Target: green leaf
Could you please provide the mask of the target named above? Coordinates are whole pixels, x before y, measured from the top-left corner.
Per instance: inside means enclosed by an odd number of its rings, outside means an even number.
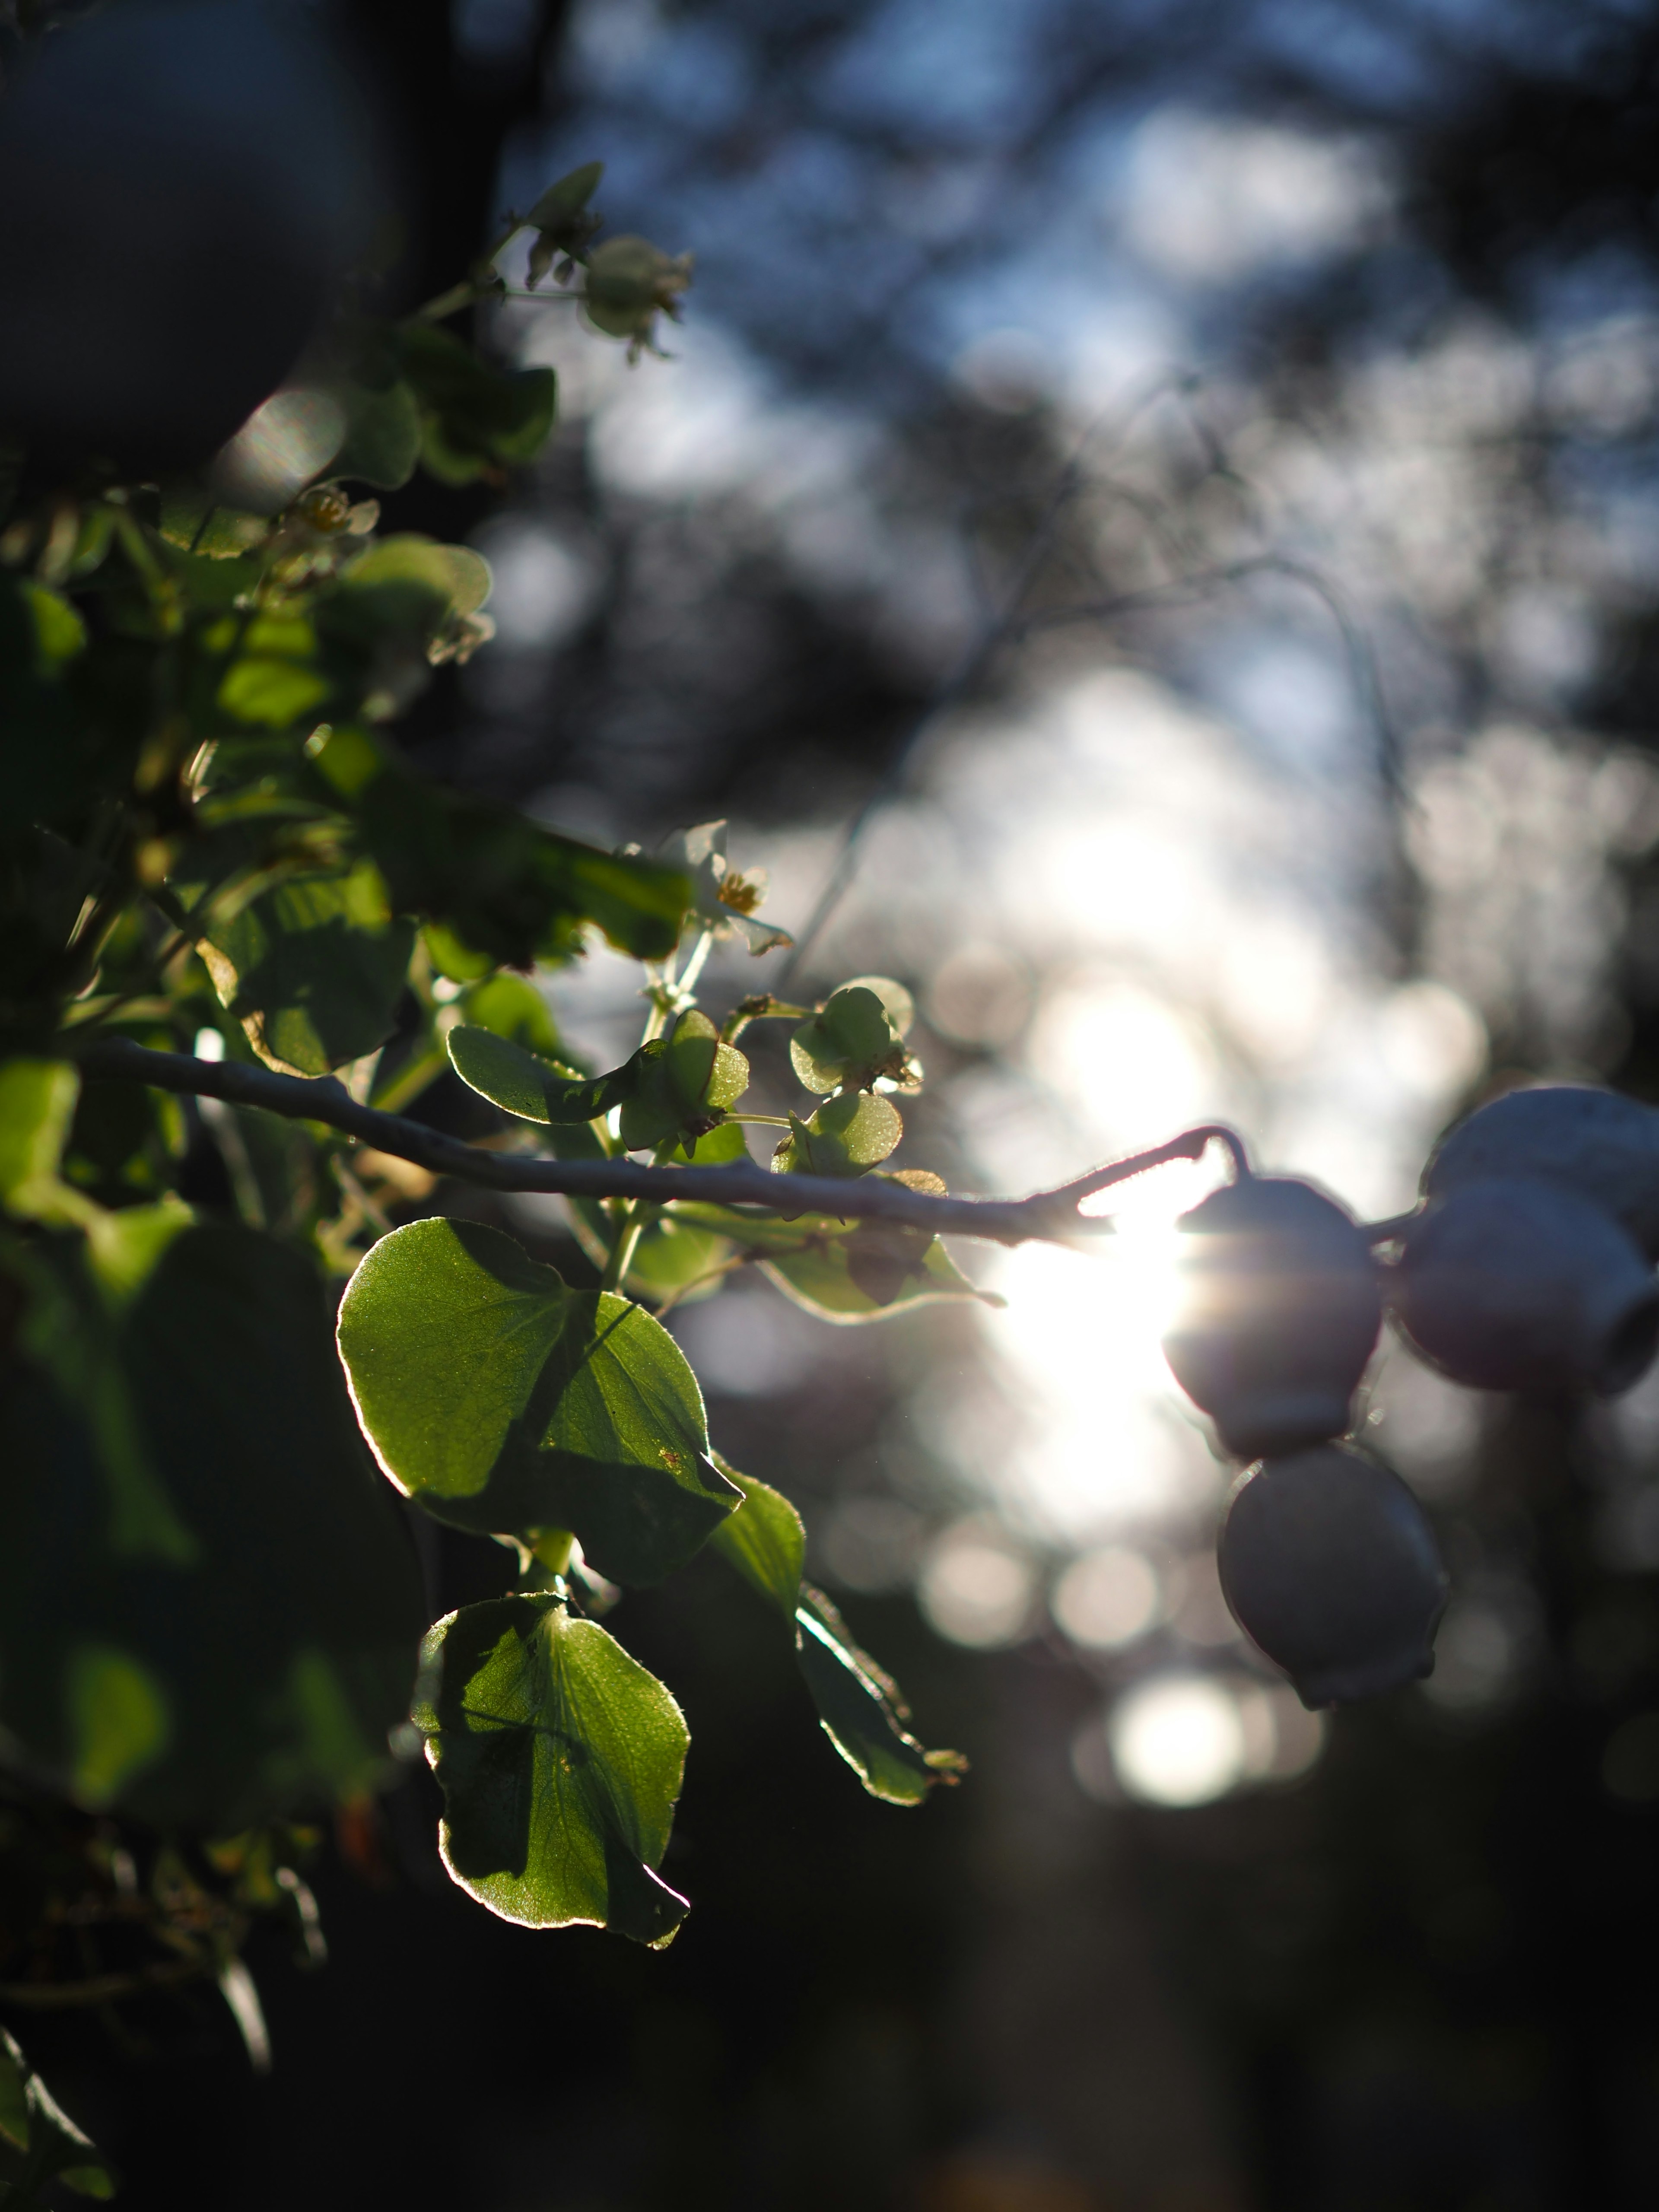
[[[902,1139],[904,1124],[888,1098],[878,1093],[848,1091],[827,1099],[806,1122],[790,1114],[791,1134],[776,1147],[772,1164],[774,1172],[851,1177],[864,1175],[891,1154]]]
[[[520,1534],[552,1526],[573,1529],[598,1571],[623,1584],[653,1583],[684,1564],[733,1507],[738,1495],[710,1460],[703,1404],[695,1377],[669,1333],[641,1310],[611,1294],[573,1290],[501,1232],[471,1223],[433,1218],[412,1224],[382,1239],[360,1264],[341,1304],[337,1339],[362,1425],[390,1479],[440,1519],[480,1532]]]
[[[926,1231],[884,1223],[861,1223],[845,1234],[818,1238],[795,1253],[775,1254],[763,1262],[763,1271],[796,1303],[821,1317],[841,1324],[870,1321],[917,1304],[943,1299],[974,1298],[997,1307],[1006,1303],[994,1293],[981,1292],[956,1266],[940,1240]]]
[[[908,1806],[921,1803],[936,1783],[955,1780],[967,1765],[959,1753],[926,1750],[902,1724],[910,1717],[892,1680],[853,1642],[836,1609],[822,1594],[806,1586],[796,1615],[798,1661],[828,1736],[871,1795],[889,1803]]]
[[[19,1350],[0,1389],[0,1723],[28,1759],[88,1809],[111,1808],[162,1826],[188,1822],[223,1833],[376,1784],[386,1767],[387,1732],[405,1716],[425,1615],[418,1567],[397,1510],[364,1455],[331,1345],[325,1289],[313,1265],[294,1250],[245,1229],[191,1224],[177,1207],[132,1210],[150,1218],[100,1250],[71,1236],[38,1239],[7,1262],[27,1291]]]
[[[573,1620],[558,1596],[518,1595],[466,1607],[439,1622],[428,1636],[416,1723],[428,1736],[428,1755],[446,1795],[441,1850],[453,1878],[495,1914],[525,1926],[605,1926],[655,1948],[671,1942],[689,1906],[655,1875],[668,1841],[690,1735],[673,1697],[594,1622]]]
[[[937,1783],[954,1780],[966,1767],[955,1752],[926,1750],[903,1725],[910,1716],[893,1680],[853,1640],[835,1607],[802,1578],[805,1533],[793,1505],[778,1492],[720,1462],[720,1468],[743,1492],[744,1503],[710,1540],[714,1548],[778,1612],[791,1628],[797,1661],[825,1733],[871,1795],[890,1803],[918,1804]]]
[[[358,1058],[382,1044],[392,1033],[414,942],[414,923],[392,915],[380,872],[368,860],[349,868],[295,877],[254,899],[228,921],[210,922],[197,946],[222,1002],[239,1021],[264,1064],[285,1073],[315,1076]]]
[[[654,1148],[682,1133],[696,1137],[741,1097],[749,1085],[750,1068],[746,1055],[722,1040],[713,1021],[695,1008],[679,1015],[667,1037],[646,1045],[635,1057],[638,1071],[635,1087],[623,1106],[619,1135],[625,1151]]]
[[[881,1077],[910,1085],[910,1062],[903,1043],[903,1032],[915,1015],[908,993],[886,978],[868,978],[840,988],[817,1013],[794,1031],[790,1046],[791,1064],[804,1088],[822,1094],[842,1089],[866,1089]]]
[[[781,1493],[753,1478],[745,1476],[717,1456],[717,1466],[743,1492],[743,1504],[723,1522],[710,1540],[710,1547],[720,1554],[793,1625],[799,1596],[805,1556],[805,1531],[796,1508]]]
[[[398,362],[422,410],[422,460],[430,472],[448,484],[464,484],[491,472],[526,464],[538,453],[555,421],[556,386],[551,368],[496,371],[450,331],[416,318],[399,325],[393,338]]]
[[[684,873],[635,858],[599,851],[542,830],[514,811],[441,788],[416,774],[367,731],[349,724],[332,728],[311,758],[319,785],[353,814],[361,841],[385,873],[395,911],[438,921],[481,958],[467,979],[495,963],[528,967],[534,960],[568,958],[580,948],[581,925],[594,922],[617,949],[646,961],[663,958],[677,946],[691,889]]]
[[[68,1062],[16,1058],[0,1065],[0,1205],[18,1216],[54,1218],[61,1191],[58,1170],[80,1091],[77,1070]]]
[[[483,605],[491,588],[491,574],[484,558],[465,547],[444,544],[417,533],[398,533],[379,540],[346,565],[339,575],[339,590],[349,594],[374,594],[411,627],[420,627],[434,608],[441,613],[471,614]]]
[[[566,1127],[593,1121],[632,1093],[636,1061],[599,1078],[582,1077],[487,1029],[462,1024],[450,1030],[446,1042],[452,1065],[465,1084],[502,1109],[531,1122]]]
[[[410,385],[398,379],[377,388],[352,381],[337,392],[345,408],[348,426],[345,442],[331,465],[330,475],[386,490],[400,489],[412,478],[420,458],[422,438],[421,409]]]
[[[544,997],[529,981],[518,975],[497,973],[467,991],[460,1004],[467,1024],[489,1031],[543,1057],[552,1058],[561,1051],[560,1039]]]
[[[81,2195],[103,2201],[114,2196],[117,2185],[114,2172],[90,2139],[61,2108],[9,2033],[0,2028],[0,2184],[6,2188],[8,2203],[35,2203],[34,2188],[56,2178]]]

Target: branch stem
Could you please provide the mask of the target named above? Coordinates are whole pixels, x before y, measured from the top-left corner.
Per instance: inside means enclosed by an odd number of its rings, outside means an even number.
[[[86,1079],[131,1080],[177,1093],[208,1097],[324,1126],[441,1176],[452,1176],[494,1189],[663,1205],[683,1200],[750,1209],[767,1216],[828,1215],[840,1220],[881,1220],[1012,1245],[1035,1238],[1063,1242],[1078,1234],[1110,1234],[1110,1219],[1078,1214],[1080,1200],[1170,1161],[1198,1158],[1212,1139],[1227,1146],[1237,1172],[1248,1172],[1243,1144],[1235,1133],[1221,1125],[1204,1124],[1131,1158],[1099,1167],[1066,1184],[1018,1200],[936,1196],[877,1176],[850,1179],[769,1173],[751,1161],[708,1167],[648,1165],[626,1158],[563,1160],[501,1152],[464,1143],[420,1123],[356,1103],[335,1078],[301,1079],[234,1061],[209,1062],[187,1054],[150,1050],[123,1037],[106,1037],[82,1045],[74,1037],[62,1042]]]

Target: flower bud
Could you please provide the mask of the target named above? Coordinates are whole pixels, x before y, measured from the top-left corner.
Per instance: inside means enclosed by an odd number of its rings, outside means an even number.
[[[1380,1694],[1431,1672],[1433,1637],[1445,1604],[1449,1587],[1432,1530],[1416,1498],[1395,1472],[1346,1444],[1327,1444],[1267,1461],[1242,1477],[1232,1495],[1218,1546],[1218,1574],[1229,1607],[1252,1641],[1287,1673],[1305,1705],[1313,1708]]]
[[[1471,1182],[1516,1176],[1567,1188],[1623,1222],[1650,1259],[1659,1259],[1659,1111],[1620,1094],[1585,1085],[1557,1085],[1513,1090],[1480,1107],[1443,1137],[1424,1170],[1422,1194],[1432,1202]]]
[[[1413,1223],[1389,1285],[1389,1302],[1411,1342],[1427,1361],[1458,1383],[1494,1390],[1589,1390],[1609,1395],[1631,1386],[1648,1367],[1659,1344],[1659,1282],[1629,1231],[1596,1206],[1560,1185],[1516,1177],[1474,1182],[1455,1187]]]
[[[1164,1353],[1181,1387],[1214,1419],[1224,1449],[1240,1459],[1288,1451],[1341,1434],[1349,1425],[1350,1403],[1375,1345],[1381,1322],[1381,1298],[1369,1245],[1352,1219],[1341,1207],[1301,1180],[1246,1176],[1212,1194],[1178,1224],[1189,1242],[1181,1266],[1186,1288],[1180,1317],[1164,1339]]]

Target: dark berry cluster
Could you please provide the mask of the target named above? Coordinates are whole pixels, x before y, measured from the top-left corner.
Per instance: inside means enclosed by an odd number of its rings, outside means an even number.
[[[1249,1464],[1232,1492],[1218,1547],[1221,1581],[1235,1617],[1312,1707],[1373,1695],[1428,1674],[1449,1585],[1432,1533],[1420,1506],[1398,1476],[1350,1439],[1354,1401],[1388,1310],[1415,1352],[1454,1382],[1489,1390],[1620,1392],[1639,1378],[1659,1346],[1659,1112],[1609,1092],[1564,1085],[1510,1092],[1476,1111],[1443,1139],[1424,1170],[1421,1206],[1409,1218],[1368,1234],[1341,1206],[1303,1181],[1243,1173],[1184,1217],[1186,1300],[1164,1347],[1176,1380],[1212,1420],[1225,1451]]]

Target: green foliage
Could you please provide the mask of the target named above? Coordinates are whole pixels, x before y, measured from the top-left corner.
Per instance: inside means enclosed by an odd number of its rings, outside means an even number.
[[[954,1781],[966,1768],[958,1753],[926,1750],[903,1725],[910,1717],[893,1681],[852,1639],[830,1600],[802,1580],[805,1531],[789,1501],[763,1483],[724,1468],[744,1493],[744,1507],[717,1532],[714,1545],[751,1586],[777,1608],[793,1632],[798,1664],[827,1735],[872,1796],[892,1804],[917,1805],[939,1781]]]
[[[532,1926],[605,1925],[655,1948],[671,1942],[689,1906],[654,1874],[668,1840],[690,1735],[672,1695],[595,1623],[572,1619],[562,1597],[525,1595],[471,1606],[436,1624],[425,1644],[422,1690],[414,1714],[446,1797],[441,1845],[446,1865],[461,1885],[501,1917]]]
[[[480,1532],[505,1532],[527,1539],[549,1526],[572,1529],[599,1571],[624,1584],[653,1584],[686,1563],[737,1499],[710,1458],[702,1393],[683,1354],[662,1325],[620,1297],[571,1289],[501,1232],[463,1221],[416,1222],[381,1240],[358,1268],[342,1304],[337,1334],[360,1419],[386,1473],[438,1517]]]
[[[746,1261],[825,1319],[868,1321],[923,1298],[974,1294],[926,1231],[689,1203],[573,1200],[570,1218],[600,1286],[569,1285],[496,1229],[445,1213],[446,1187],[400,1159],[354,1148],[274,1085],[275,1114],[82,1073],[83,1051],[116,1037],[187,1054],[201,1033],[243,1068],[343,1079],[355,1099],[403,1112],[447,1068],[563,1160],[646,1153],[667,1170],[747,1163],[747,1121],[787,1130],[775,1164],[849,1178],[880,1170],[903,1134],[890,1092],[917,1087],[902,987],[860,977],[813,1010],[755,994],[720,1016],[697,1005],[696,980],[717,942],[763,954],[790,940],[759,915],[767,877],[729,864],[724,823],[694,825],[650,856],[591,848],[416,770],[390,732],[428,682],[489,641],[489,569],[475,550],[380,524],[379,503],[422,471],[445,486],[500,482],[540,452],[555,419],[553,375],[493,360],[449,319],[506,289],[495,258],[528,231],[531,286],[570,286],[591,326],[644,351],[680,307],[690,265],[636,238],[595,244],[596,162],[551,185],[454,290],[399,322],[342,307],[295,389],[275,394],[210,465],[145,484],[33,456],[0,481],[0,1743],[25,1786],[102,1837],[130,1821],[158,1830],[149,1912],[166,1949],[258,2012],[238,1951],[255,1911],[297,1910],[289,1822],[372,1792],[420,1734],[445,1792],[444,1858],[456,1881],[495,1913],[538,1928],[592,1923],[660,1946],[688,1908],[659,1878],[688,1745],[674,1698],[580,1610],[595,1575],[629,1588],[662,1582],[712,1540],[777,1609],[831,1741],[877,1796],[914,1804],[952,1763],[915,1741],[893,1687],[801,1577],[804,1536],[793,1507],[719,1461],[696,1376],[653,1308],[714,1294]],[[599,939],[644,964],[644,1034],[621,1066],[594,1075],[564,1048],[545,986]],[[109,2172],[7,2043],[0,2057],[0,2175],[22,2203],[52,2177],[107,2195]],[[426,1627],[413,1546],[375,1467],[434,1518],[514,1547],[521,1587]],[[749,1113],[748,1024],[789,1018],[804,1113]],[[234,1206],[186,1206],[176,1188],[186,1152],[217,1152]],[[348,1277],[331,1343],[329,1278]],[[389,1228],[397,1205],[433,1209]]]

